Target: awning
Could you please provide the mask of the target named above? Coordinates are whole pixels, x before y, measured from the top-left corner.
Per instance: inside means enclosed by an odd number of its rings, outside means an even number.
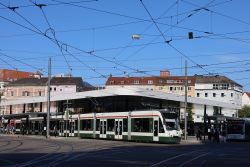
[[[214,115],[212,116],[208,116],[207,118],[211,120],[218,121],[225,121],[231,119],[231,120],[234,119],[235,120],[240,118],[226,116],[222,115]]]
[[[41,113],[43,112],[39,113],[37,112],[34,112],[30,113],[26,113],[16,114],[4,115],[0,115],[0,117],[4,118],[5,119],[17,119],[21,118],[36,117],[40,117],[47,116],[47,113]]]

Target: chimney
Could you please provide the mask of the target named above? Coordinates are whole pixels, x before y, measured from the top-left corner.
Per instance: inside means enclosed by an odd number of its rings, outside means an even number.
[[[168,70],[161,70],[160,73],[160,77],[166,77],[170,76],[170,71]]]

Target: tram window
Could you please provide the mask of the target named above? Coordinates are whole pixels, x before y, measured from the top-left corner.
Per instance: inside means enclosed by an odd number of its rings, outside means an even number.
[[[36,120],[35,125],[35,130],[38,130],[38,122]]]
[[[107,122],[107,131],[114,131],[115,124],[115,120],[113,119],[108,119]]]
[[[247,124],[246,122],[245,127],[245,135],[248,137],[250,137],[250,124]]]
[[[87,120],[82,120],[83,130],[89,131],[93,130],[92,124],[92,120],[90,119],[85,119]]]
[[[164,130],[163,125],[161,119],[159,122],[159,133],[164,133]]]
[[[134,121],[134,132],[150,132],[150,128],[148,127],[150,127],[150,123],[149,118],[135,118]]]
[[[240,125],[235,124],[231,124],[229,125],[228,126],[228,130],[227,128],[228,132],[227,130],[228,134],[243,134],[243,124],[238,124]]]
[[[75,129],[78,129],[78,120],[75,120]],[[58,128],[58,125],[57,126]]]
[[[127,132],[128,130],[128,125],[127,127],[128,123],[128,120],[127,119],[123,119],[123,132]]]
[[[96,122],[96,130],[99,131],[100,129],[100,119],[97,119]]]

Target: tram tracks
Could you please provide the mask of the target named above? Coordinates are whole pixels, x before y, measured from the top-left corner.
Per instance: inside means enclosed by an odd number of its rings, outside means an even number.
[[[77,147],[77,149],[73,148],[73,150],[72,151],[67,153],[61,154],[56,157],[51,158],[51,159],[55,159],[51,162],[45,164],[47,165],[42,165],[39,167],[51,167],[56,166],[65,162],[73,161],[80,158],[81,159],[85,159],[85,158],[98,156],[106,152],[115,154],[116,153],[120,153],[122,149],[120,149],[110,150],[111,146],[113,148],[121,146],[126,146],[131,144],[127,143],[123,143],[121,144],[117,142],[118,143],[111,143],[105,144],[101,143],[97,145],[95,144],[95,148],[93,148],[93,145],[89,144],[86,148],[86,144],[84,147]]]
[[[55,148],[55,149],[50,152],[46,154],[33,159],[25,162],[24,163],[20,163],[14,166],[22,167],[31,166],[37,166],[44,161],[48,160],[50,158],[54,158],[60,154],[60,149],[61,151],[62,146],[59,142],[51,141],[46,141],[46,143],[53,144],[54,144]]]
[[[201,149],[199,150],[195,150],[186,152],[179,154],[173,156],[158,162],[151,165],[149,166],[151,167],[168,166],[173,166],[182,167],[186,165],[188,165],[192,162],[208,155],[211,154],[211,151],[205,149]],[[204,163],[204,160],[201,162]],[[202,166],[202,164],[199,165]]]
[[[16,149],[23,145],[23,142],[20,140],[7,140],[9,141],[5,141],[8,143],[2,146],[1,147],[0,153],[5,152],[11,151]],[[13,146],[12,146],[14,142],[15,143],[16,142],[17,144]],[[11,146],[13,147],[8,148],[7,146]],[[2,147],[7,147],[7,148],[2,149]]]

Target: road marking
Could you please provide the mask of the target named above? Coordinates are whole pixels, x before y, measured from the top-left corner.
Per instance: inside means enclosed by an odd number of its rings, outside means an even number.
[[[181,164],[176,167],[181,167],[189,163],[194,160],[199,159],[201,157],[208,155],[210,152],[206,153],[200,155],[196,157]]]
[[[166,162],[179,157],[189,154],[194,153],[202,150],[197,150],[195,151],[189,152],[178,155],[164,160],[154,164],[149,167],[153,167]]]

